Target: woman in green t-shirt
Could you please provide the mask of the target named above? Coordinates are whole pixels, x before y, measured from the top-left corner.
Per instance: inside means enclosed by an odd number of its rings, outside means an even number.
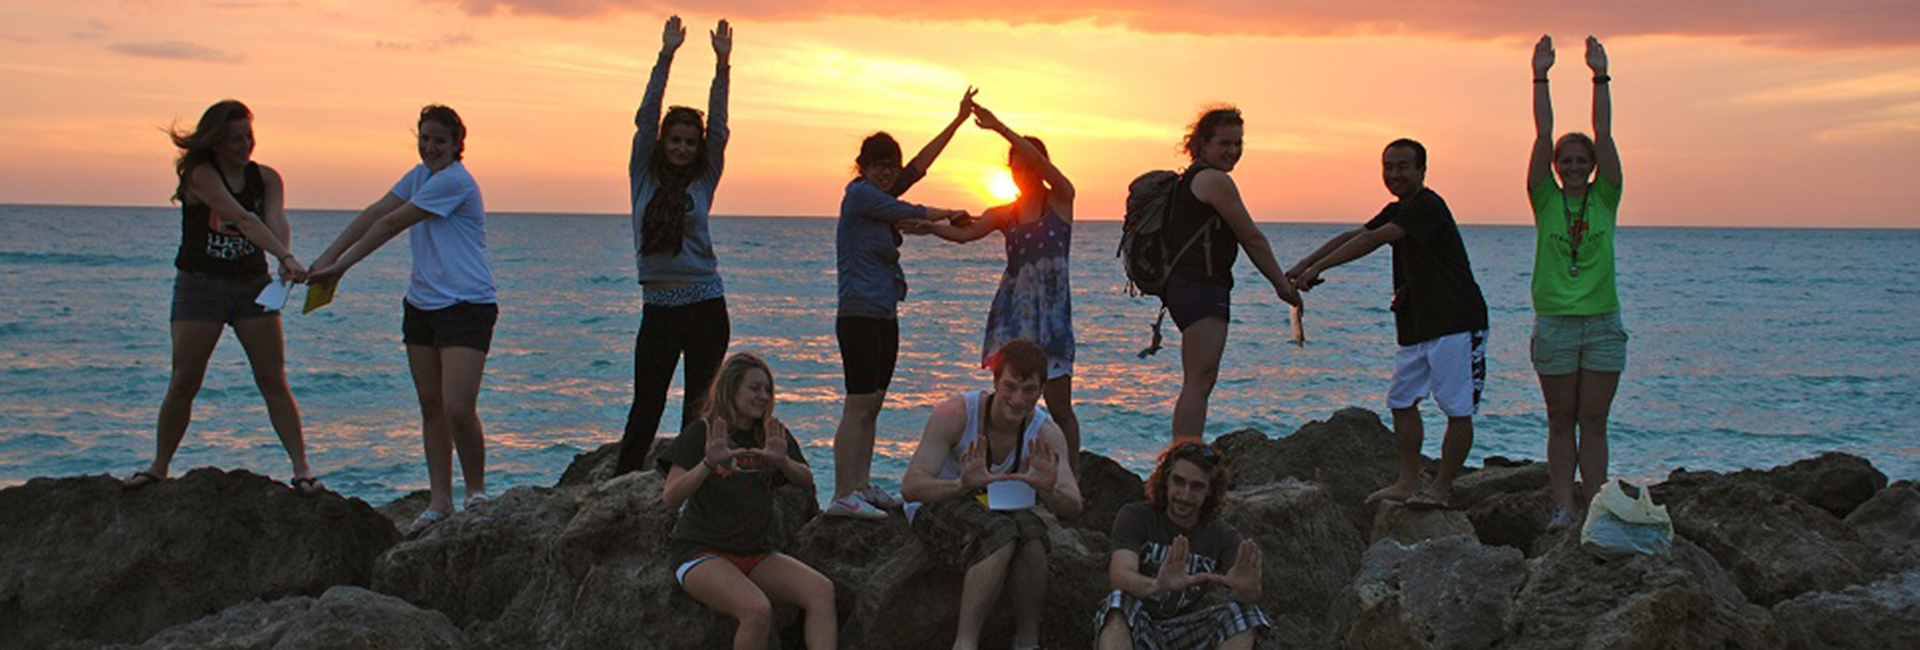
[[[1549,425],[1548,464],[1555,505],[1551,523],[1564,526],[1575,522],[1577,504],[1592,496],[1607,480],[1608,454],[1606,431],[1609,413],[1625,363],[1627,335],[1622,325],[1615,286],[1614,237],[1621,192],[1621,162],[1611,131],[1610,80],[1607,57],[1601,43],[1591,35],[1586,41],[1586,61],[1593,74],[1593,136],[1575,132],[1554,139],[1552,109],[1547,75],[1555,57],[1550,36],[1541,37],[1532,56],[1535,138],[1528,168],[1527,186],[1537,232],[1531,299],[1537,316],[1530,351],[1546,404]],[[1577,466],[1584,492],[1576,499],[1574,480]]]
[[[774,385],[768,364],[753,354],[739,352],[722,362],[697,420],[691,421],[658,460],[667,473],[661,501],[678,515],[669,546],[676,579],[697,602],[738,621],[733,648],[766,648],[771,630],[771,606],[776,603],[800,606],[805,612],[804,633],[808,649],[834,648],[838,642],[833,583],[813,568],[775,549],[777,532],[775,490],[790,484],[811,497],[814,489],[812,473],[790,432],[773,415]]]

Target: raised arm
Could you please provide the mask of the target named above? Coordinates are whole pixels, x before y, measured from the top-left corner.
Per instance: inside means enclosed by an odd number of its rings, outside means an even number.
[[[630,202],[637,202],[640,184],[657,141],[664,92],[675,52],[685,39],[685,28],[676,14],[666,22],[663,30],[662,45],[635,117],[636,132],[633,141],[629,166],[630,184]]]
[[[966,91],[960,103],[958,115],[908,163],[907,167],[913,167],[922,173],[926,172],[948,144],[958,129],[970,116],[974,107],[973,98],[978,91],[970,86]]]
[[[1536,137],[1531,150],[1526,180],[1528,192],[1552,177],[1553,135],[1553,115],[1547,74],[1554,62],[1555,56],[1550,35],[1543,35],[1536,45],[1532,57],[1533,83],[1533,111]]]
[[[1593,106],[1592,110],[1594,134],[1597,149],[1595,162],[1597,175],[1608,180],[1615,188],[1621,187],[1622,177],[1621,159],[1611,131],[1611,112],[1609,64],[1604,48],[1597,38],[1589,36],[1587,40],[1586,60],[1594,75]]]
[[[220,224],[236,229],[252,243],[279,261],[295,277],[303,277],[306,271],[293,256],[287,244],[265,222],[262,215],[257,215],[248,210],[232,197],[219,170],[211,163],[197,165],[189,174],[189,186],[195,198],[207,205]],[[269,175],[263,172],[262,176],[267,185],[265,189],[270,197],[281,194],[277,174]]]
[[[1253,221],[1230,175],[1218,170],[1208,169],[1199,172],[1192,185],[1193,195],[1217,210],[1257,268],[1273,287],[1280,299],[1291,305],[1300,306],[1300,298],[1292,283],[1280,267],[1272,251],[1270,242]]]
[[[1055,164],[1027,139],[1007,126],[985,107],[975,104],[973,110],[977,125],[996,132],[1008,141],[1021,158],[1034,165],[1042,174],[1049,187],[1051,200],[1059,200],[1066,210],[1060,215],[1071,220],[1070,212],[1075,190],[1071,182]]]
[[[723,168],[724,152],[730,133],[728,129],[728,98],[730,90],[730,56],[733,39],[733,31],[727,20],[721,20],[710,34],[716,58],[716,66],[710,90],[706,127],[706,138],[709,172],[716,180]]]

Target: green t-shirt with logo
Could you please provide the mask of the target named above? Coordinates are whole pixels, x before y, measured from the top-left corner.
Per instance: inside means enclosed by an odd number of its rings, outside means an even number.
[[[1580,316],[1610,313],[1620,310],[1615,281],[1615,254],[1614,245],[1621,189],[1603,177],[1596,177],[1584,199],[1569,206],[1559,186],[1549,177],[1529,190],[1537,236],[1531,291],[1534,310],[1540,316]],[[1584,221],[1584,231],[1577,226]]]

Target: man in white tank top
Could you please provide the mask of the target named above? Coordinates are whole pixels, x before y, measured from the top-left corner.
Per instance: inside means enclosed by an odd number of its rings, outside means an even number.
[[[1025,339],[1008,342],[993,358],[994,392],[974,391],[946,399],[933,412],[902,481],[902,494],[909,502],[911,528],[934,560],[965,571],[954,649],[974,650],[986,615],[1003,587],[1008,591],[1015,620],[1015,650],[1038,647],[1041,607],[1046,589],[1047,524],[1032,509],[1042,507],[1060,517],[1078,516],[1083,504],[1070,464],[1059,456],[1067,447],[1062,432],[1038,406],[1047,373],[1047,354],[1038,344]]]

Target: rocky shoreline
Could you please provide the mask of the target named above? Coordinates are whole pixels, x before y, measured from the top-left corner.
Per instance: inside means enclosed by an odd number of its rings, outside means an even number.
[[[1275,624],[1260,640],[1263,648],[1875,648],[1920,647],[1920,492],[1910,480],[1892,484],[1865,460],[1835,452],[1770,469],[1724,473],[1677,470],[1651,491],[1674,515],[1677,539],[1669,556],[1603,560],[1578,550],[1576,529],[1547,530],[1544,517],[1551,504],[1544,465],[1495,458],[1459,479],[1453,512],[1364,506],[1362,498],[1395,477],[1392,435],[1372,412],[1351,407],[1279,439],[1244,430],[1217,440],[1240,474],[1224,514],[1266,551],[1263,608]],[[407,541],[397,532],[424,504],[412,497],[379,507],[330,494],[307,497],[251,472],[203,469],[135,491],[106,476],[37,479],[0,492],[0,648],[600,648],[701,649],[726,647],[732,625],[693,602],[673,584],[663,549],[673,516],[660,504],[657,472],[609,479],[610,447],[579,456],[554,487],[516,487]],[[951,641],[960,575],[929,563],[899,515],[878,523],[820,518],[813,494],[788,489],[779,508],[787,552],[826,573],[837,586],[843,648],[943,648]],[[1042,642],[1048,648],[1090,648],[1093,610],[1106,591],[1107,529],[1120,505],[1141,498],[1142,479],[1102,456],[1082,456],[1087,512],[1055,529]],[[782,610],[776,648],[800,648],[797,613]],[[1003,645],[1010,631],[1001,618],[986,638]]]

